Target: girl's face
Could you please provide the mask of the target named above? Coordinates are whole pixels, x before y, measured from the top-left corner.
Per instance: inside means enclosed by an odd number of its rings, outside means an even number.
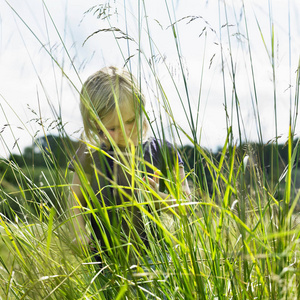
[[[124,127],[125,135],[123,133],[120,120],[117,111],[115,110],[105,116],[102,120],[103,124],[109,133],[111,137],[118,146],[118,147],[122,148],[126,147],[126,138],[128,143],[130,139],[136,147],[138,143],[137,119],[137,115],[132,104],[126,103],[120,107],[120,112]]]

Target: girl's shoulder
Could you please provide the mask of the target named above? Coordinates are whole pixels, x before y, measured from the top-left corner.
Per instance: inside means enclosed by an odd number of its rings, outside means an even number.
[[[176,148],[173,144],[166,140],[158,139],[155,137],[151,137],[143,144],[143,148],[145,156],[149,155],[155,160],[169,160],[170,158],[178,160],[178,164],[183,164],[183,161],[179,153]]]
[[[99,150],[95,150],[95,149],[89,147],[86,143],[82,142],[81,142],[75,153],[68,166],[69,170],[74,171],[78,168],[82,168],[85,173],[91,173],[93,170],[94,166],[98,167],[99,166],[106,166],[106,165],[110,167],[112,163],[112,160],[110,159],[111,151],[107,151],[106,147],[101,146]],[[109,155],[104,155],[104,152],[108,153]]]
[[[75,170],[78,166],[79,168],[82,167],[85,172],[86,172],[91,162],[91,157],[90,152],[86,144],[84,143],[80,143],[79,147],[77,149],[75,154],[69,163],[68,167],[71,171],[75,171]]]
[[[169,142],[169,141],[156,138],[157,137],[150,137],[147,141],[143,143],[143,147],[144,149],[151,148],[156,151],[160,151],[163,149],[170,148],[175,149],[174,145]]]

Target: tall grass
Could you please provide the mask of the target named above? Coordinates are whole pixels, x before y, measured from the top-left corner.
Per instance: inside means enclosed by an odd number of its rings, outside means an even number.
[[[180,146],[186,141],[195,149],[192,153],[182,152],[187,176],[192,192],[191,199],[184,194],[177,176],[170,173],[166,185],[171,197],[178,200],[168,215],[156,210],[153,206],[153,201],[163,201],[143,178],[145,170],[137,168],[136,149],[132,148],[128,159],[120,152],[116,164],[130,181],[127,187],[113,180],[111,184],[118,192],[123,201],[118,207],[102,207],[82,169],[78,166],[77,171],[82,183],[82,191],[88,206],[82,208],[80,203],[70,211],[80,208],[85,218],[101,216],[101,222],[110,223],[106,216],[108,210],[120,210],[129,225],[129,231],[125,234],[112,226],[106,234],[110,252],[105,254],[96,240],[94,246],[104,262],[99,266],[93,259],[94,253],[85,245],[80,243],[80,232],[74,232],[73,215],[67,208],[71,185],[71,175],[66,166],[62,166],[46,138],[47,147],[42,147],[39,140],[35,140],[46,166],[43,173],[24,160],[24,167],[16,160],[2,160],[0,180],[0,200],[7,213],[0,214],[0,296],[4,299],[201,299],[298,299],[300,294],[299,251],[299,242],[300,231],[295,210],[300,194],[294,188],[293,168],[297,168],[299,157],[299,144],[294,140],[299,94],[299,66],[290,65],[291,70],[297,69],[297,76],[290,109],[289,133],[285,143],[288,150],[288,160],[283,167],[280,160],[277,134],[279,113],[277,109],[276,54],[275,29],[270,8],[270,35],[266,35],[257,19],[257,28],[269,58],[268,66],[272,71],[272,90],[274,105],[275,127],[274,145],[269,167],[265,165],[266,156],[258,156],[258,150],[252,146],[248,139],[242,112],[235,50],[232,45],[237,36],[245,36],[245,42],[241,43],[245,65],[249,67],[249,86],[257,129],[258,140],[261,145],[265,144],[259,108],[260,99],[257,89],[257,83],[246,7],[242,4],[241,19],[236,18],[235,36],[231,31],[226,2],[219,1],[219,28],[209,28],[209,22],[204,30],[204,45],[210,42],[209,34],[217,35],[220,54],[222,84],[227,135],[217,157],[201,147],[202,135],[199,117],[201,113],[203,97],[202,85],[205,78],[205,65],[212,65],[214,57],[207,58],[203,51],[203,69],[200,73],[198,97],[196,104],[192,95],[182,49],[179,23],[191,23],[204,17],[186,16],[177,20],[173,2],[165,1],[167,31],[173,42],[173,49],[178,67],[175,72],[160,52],[160,46],[152,34],[147,2],[137,1],[137,16],[132,16],[124,0],[124,27],[116,27],[114,16],[106,4],[93,7],[86,13],[98,16],[105,25],[88,37],[86,42],[102,34],[112,34],[124,60],[124,65],[136,75],[140,83],[152,96],[151,107],[155,113],[145,111],[150,124],[151,134],[161,139],[168,139]],[[131,206],[140,209],[150,242],[150,248],[140,251],[135,245],[139,238],[133,226],[130,211]],[[58,131],[60,137],[58,146],[67,158],[71,159],[75,150],[62,125]],[[161,72],[167,75],[178,100],[174,108],[174,99],[169,97],[170,88],[161,78]],[[185,120],[185,126],[177,122],[175,115],[179,105]],[[64,73],[63,68],[49,51],[49,56]],[[137,32],[130,32],[128,24],[136,24]],[[15,185],[8,184],[8,174],[13,178]],[[145,83],[144,78],[152,78],[151,84]],[[92,228],[87,221],[87,230],[93,234]],[[63,117],[55,112],[55,118],[59,120]],[[152,214],[146,209],[147,205],[153,208]],[[242,22],[245,32],[239,32]],[[94,151],[103,151],[93,145]],[[23,20],[16,10],[16,16]],[[43,44],[33,32],[39,43]]]

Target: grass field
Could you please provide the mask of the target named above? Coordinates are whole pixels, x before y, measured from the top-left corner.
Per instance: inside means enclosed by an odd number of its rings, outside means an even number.
[[[173,210],[167,215],[154,209],[151,215],[145,207],[153,205],[153,199],[163,202],[144,179],[133,160],[127,166],[122,159],[116,162],[134,181],[134,189],[139,192],[129,197],[119,206],[101,207],[85,176],[81,174],[82,186],[87,202],[87,207],[81,207],[80,203],[68,210],[66,205],[71,194],[70,171],[57,160],[51,147],[38,147],[46,166],[39,168],[31,163],[21,167],[14,161],[2,160],[5,167],[0,175],[0,202],[2,211],[0,217],[0,299],[219,299],[300,299],[300,255],[299,241],[300,233],[298,205],[300,193],[294,186],[298,179],[299,146],[296,137],[296,131],[299,89],[299,64],[291,65],[289,70],[295,70],[295,84],[289,83],[293,88],[289,123],[285,126],[290,131],[284,142],[287,150],[287,162],[281,159],[278,149],[278,123],[274,124],[276,137],[270,142],[273,146],[270,159],[264,156],[257,158],[255,149],[251,149],[248,137],[243,135],[245,125],[240,106],[239,91],[245,87],[236,74],[234,50],[230,42],[237,37],[227,32],[227,37],[219,36],[220,57],[227,60],[226,68],[220,64],[220,74],[230,73],[231,82],[221,81],[224,91],[224,107],[227,135],[217,157],[201,147],[201,121],[192,113],[196,100],[189,98],[189,88],[177,26],[178,21],[168,15],[177,63],[176,75],[181,82],[177,84],[168,65],[164,66],[177,93],[188,129],[184,129],[175,119],[172,104],[157,69],[163,58],[154,60],[153,49],[160,53],[147,22],[145,1],[137,1],[140,7],[144,7],[137,19],[133,16],[138,32],[143,32],[150,41],[146,52],[136,40],[135,45],[138,49],[137,61],[127,56],[127,45],[132,37],[125,29],[115,28],[112,17],[99,6],[86,13],[101,13],[123,55],[125,68],[129,68],[131,60],[141,84],[144,73],[149,73],[153,81],[154,107],[158,107],[153,117],[146,111],[152,134],[162,138],[166,136],[174,143],[184,137],[195,150],[190,157],[184,154],[186,173],[192,192],[189,199],[182,191],[181,184],[176,177],[165,178],[168,192],[176,201],[179,211]],[[107,210],[127,211],[130,204],[140,210],[150,243],[149,248],[139,250],[135,245],[136,231],[129,217],[125,214],[131,234],[125,235],[120,231],[112,230],[109,237],[114,241],[108,253],[103,252],[99,243],[95,242],[97,253],[102,256],[102,265],[95,263],[90,247],[80,242],[79,233],[74,231],[71,211],[80,208],[84,218],[99,214],[103,216]],[[249,87],[255,112],[259,145],[265,146],[258,102],[263,101],[256,92],[256,77],[251,59],[252,41],[245,30],[245,55],[251,83]],[[259,30],[260,38],[268,54],[265,62],[271,73],[271,94],[276,105],[276,44],[271,30],[270,36]],[[69,161],[75,151],[64,142],[68,134],[59,126],[58,134],[61,139],[60,149]],[[243,5],[241,19],[247,28],[246,10]],[[62,72],[63,68],[49,52],[49,57]],[[124,193],[123,187],[111,182],[117,192]],[[200,112],[201,83],[196,107]],[[274,104],[271,112],[279,118],[280,113]],[[172,12],[173,5],[166,3],[167,12]],[[203,55],[202,59],[209,65],[212,61]],[[91,232],[91,227],[88,221],[86,231]],[[202,70],[200,82],[204,80],[205,74]],[[61,116],[57,112],[54,116],[59,121]],[[192,16],[186,16],[186,20],[192,22]],[[127,25],[129,16],[123,16]],[[258,19],[256,28],[261,29]],[[14,182],[7,180],[8,175]]]

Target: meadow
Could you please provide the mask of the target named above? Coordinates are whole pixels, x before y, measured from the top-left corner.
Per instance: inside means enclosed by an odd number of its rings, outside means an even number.
[[[295,82],[290,82],[290,117],[286,126],[288,134],[282,144],[278,142],[278,130],[277,89],[276,46],[271,14],[269,18],[271,26],[270,36],[263,32],[257,19],[259,38],[268,54],[266,65],[271,71],[272,113],[275,117],[273,140],[264,141],[259,105],[262,100],[256,89],[256,75],[251,57],[251,39],[247,29],[246,8],[242,4],[239,23],[232,25],[224,20],[219,29],[205,28],[202,35],[209,44],[209,34],[225,29],[219,41],[221,64],[220,73],[223,78],[219,84],[224,90],[224,117],[227,135],[218,150],[212,152],[201,146],[202,83],[206,79],[205,68],[210,68],[214,58],[203,55],[203,70],[199,70],[197,101],[189,95],[188,69],[185,64],[178,24],[196,22],[195,15],[173,20],[173,2],[166,2],[169,34],[173,42],[176,64],[176,75],[173,67],[166,63],[149,28],[145,1],[138,0],[139,14],[135,19],[139,34],[149,39],[146,51],[126,28],[117,28],[114,23],[117,12],[109,8],[113,1],[93,7],[86,13],[100,19],[107,25],[87,37],[87,41],[101,34],[112,34],[123,58],[124,67],[134,71],[141,85],[153,94],[152,112],[145,111],[152,135],[176,143],[185,163],[186,174],[191,190],[190,198],[184,193],[176,175],[164,179],[168,192],[176,201],[170,215],[154,209],[151,215],[145,207],[156,201],[161,201],[137,167],[134,149],[130,160],[124,160],[121,154],[116,164],[133,180],[130,187],[139,192],[128,197],[120,207],[101,207],[84,174],[81,174],[82,189],[88,203],[87,207],[76,206],[70,209],[81,208],[84,218],[113,209],[126,209],[128,203],[140,209],[151,246],[143,252],[136,251],[131,235],[123,237],[127,242],[110,249],[112,255],[106,255],[96,243],[96,248],[102,257],[103,264],[96,263],[88,246],[82,244],[72,225],[73,214],[66,208],[71,192],[72,172],[67,168],[78,144],[62,126],[57,126],[55,134],[47,131],[42,121],[38,125],[44,134],[38,138],[32,133],[34,145],[0,161],[0,299],[243,299],[300,299],[299,207],[298,175],[299,145],[296,129],[298,113],[299,83],[299,65],[290,65],[290,70],[295,70]],[[238,77],[234,52],[230,41],[239,39],[242,34],[245,38],[243,46],[247,54],[247,66],[250,76],[249,85],[256,124],[257,140],[254,144],[246,134],[239,93],[244,86]],[[179,104],[185,119],[185,127],[177,121],[174,113]],[[162,64],[169,77],[168,85],[161,79],[159,69]],[[177,96],[176,108],[168,93],[170,83]],[[243,21],[245,32],[233,35],[230,31],[233,25],[236,31]],[[63,68],[49,51],[49,58],[64,73]],[[119,240],[121,232],[111,231],[110,239]],[[113,186],[120,194],[124,194],[124,187],[112,182]],[[152,78],[151,85],[143,81],[145,72]],[[133,41],[136,48],[134,53],[126,53]],[[55,112],[56,124],[61,124],[62,116]],[[132,16],[125,16],[125,25],[131,21]],[[227,8],[225,1],[221,8],[223,14]],[[93,230],[87,221],[87,231]],[[231,81],[224,80],[229,73]],[[95,151],[102,150],[94,146]]]

